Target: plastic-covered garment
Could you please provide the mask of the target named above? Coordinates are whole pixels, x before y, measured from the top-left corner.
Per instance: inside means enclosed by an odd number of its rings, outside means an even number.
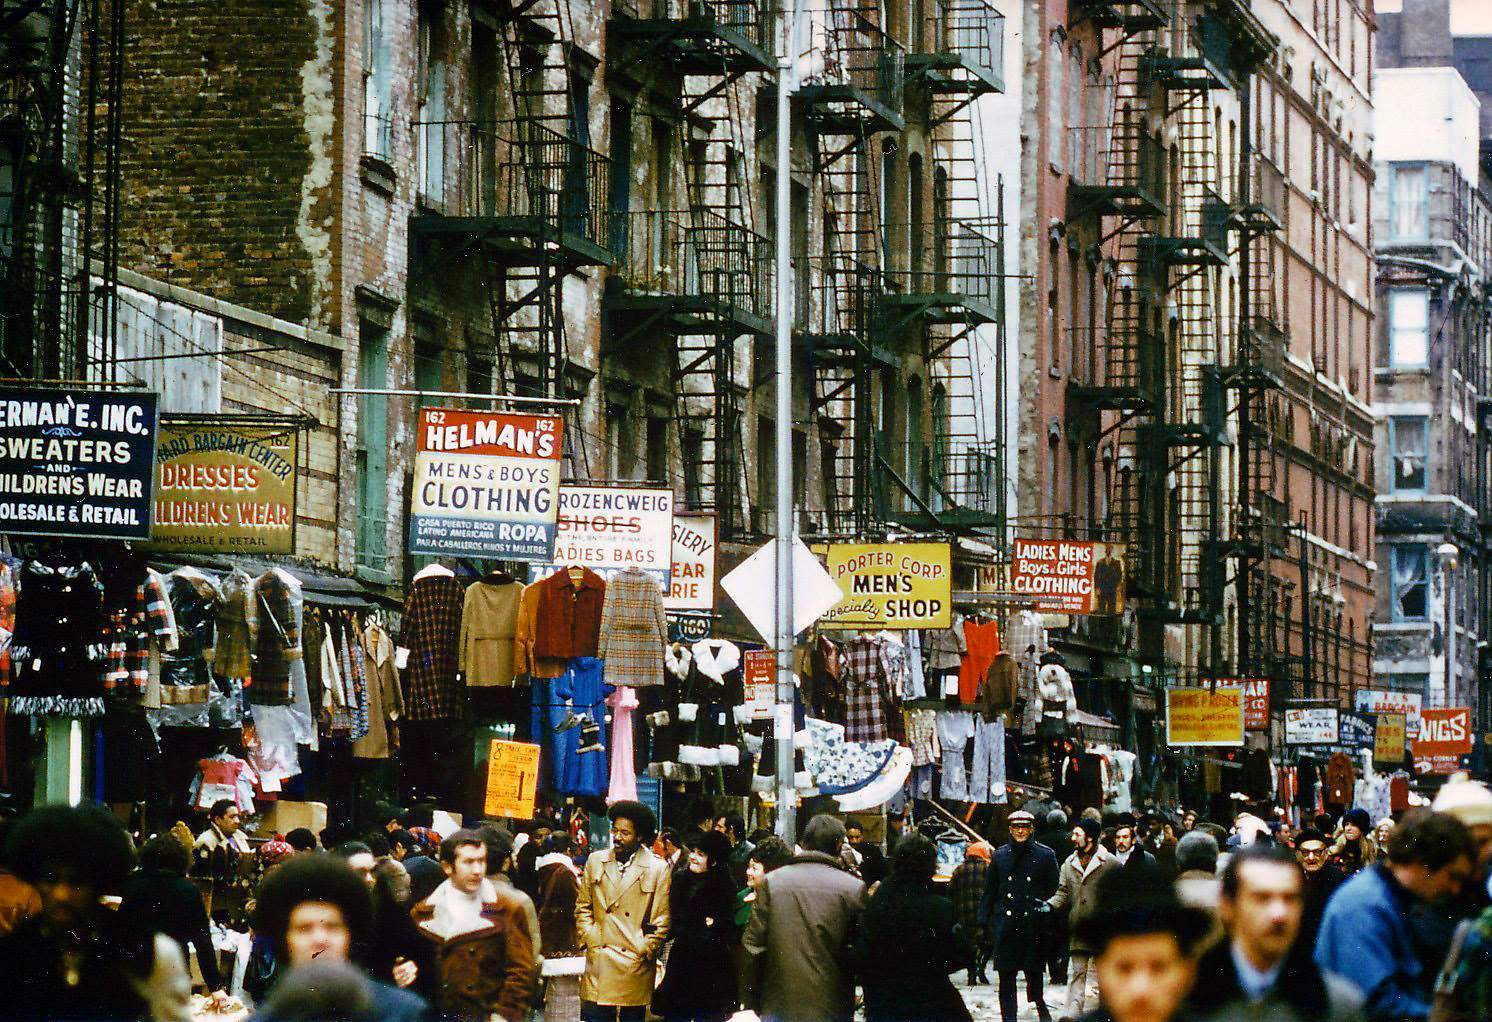
[[[251,656],[251,682],[247,688],[251,703],[267,705],[289,705],[292,701],[291,664],[301,658],[301,632],[303,616],[303,597],[300,582],[283,569],[274,568],[255,579],[252,594],[247,603]]]
[[[251,813],[255,811],[253,796],[258,779],[257,773],[247,761],[226,752],[199,761],[198,770],[189,787],[188,794],[189,805],[194,809],[207,810],[220,799],[232,799],[242,812]]]
[[[222,597],[215,580],[194,568],[178,568],[166,576],[166,586],[177,628],[177,648],[162,655],[160,703],[162,707],[196,705],[206,707],[211,685],[211,662],[215,654],[217,608]]]
[[[101,676],[105,650],[99,641],[103,624],[102,589],[89,563],[57,568],[28,560],[19,571],[15,630],[12,641],[12,676],[10,712],[16,715],[100,716],[105,711]]]
[[[252,594],[254,579],[241,569],[235,569],[222,577],[219,584],[221,595],[217,616],[217,638],[215,647],[213,669],[216,674],[229,678],[247,678],[251,672],[251,658],[248,602]]]
[[[635,690],[627,686],[620,686],[607,698],[606,703],[612,710],[610,780],[607,796],[608,804],[624,800],[636,801],[638,797],[634,760],[633,724],[634,712],[639,707],[639,701]]]

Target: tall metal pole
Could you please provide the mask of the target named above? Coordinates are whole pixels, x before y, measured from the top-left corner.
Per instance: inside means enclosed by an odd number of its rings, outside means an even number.
[[[794,784],[794,690],[792,664],[795,633],[793,626],[793,550],[795,526],[792,460],[792,370],[793,282],[791,262],[791,94],[796,87],[795,66],[798,52],[800,4],[795,0],[788,9],[777,73],[776,145],[776,251],[776,387],[775,391],[776,505],[774,532],[776,559],[776,612],[774,644],[776,655],[776,702],[774,713],[777,833],[791,848],[796,838],[796,788]]]

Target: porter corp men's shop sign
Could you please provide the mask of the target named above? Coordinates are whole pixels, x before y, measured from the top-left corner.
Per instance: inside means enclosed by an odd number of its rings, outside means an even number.
[[[1032,599],[1036,610],[1050,613],[1119,615],[1123,609],[1125,581],[1124,561],[1109,544],[1078,541],[1015,539],[1014,544],[1010,587],[1016,593]]]
[[[951,626],[951,552],[948,544],[836,544],[826,547],[828,573],[844,594],[844,599],[821,616],[819,626],[828,629],[937,629]]]
[[[421,410],[410,519],[410,553],[545,562],[553,560],[556,537],[563,420],[554,417],[429,408]]]
[[[157,394],[105,391],[4,388],[0,390],[0,531],[20,534],[144,540],[150,537],[153,471],[157,421]]]
[[[155,546],[192,550],[289,554],[294,552],[298,433],[296,425],[245,422],[211,417],[165,417],[160,426],[152,542]]]

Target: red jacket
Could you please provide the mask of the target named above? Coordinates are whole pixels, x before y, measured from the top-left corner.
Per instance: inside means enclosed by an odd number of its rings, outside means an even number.
[[[534,636],[534,656],[569,660],[579,657],[592,657],[597,654],[600,622],[606,586],[598,574],[583,568],[579,588],[570,582],[567,569],[562,569],[535,585],[539,590]]]

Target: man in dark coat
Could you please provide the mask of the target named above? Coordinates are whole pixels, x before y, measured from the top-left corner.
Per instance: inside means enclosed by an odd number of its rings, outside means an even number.
[[[980,911],[980,920],[987,930],[992,960],[998,975],[1002,1022],[1015,1022],[1017,1005],[1016,984],[1018,973],[1025,972],[1028,997],[1035,1007],[1041,1022],[1049,1022],[1050,1016],[1043,996],[1045,901],[1054,894],[1058,885],[1058,864],[1052,850],[1033,841],[1034,819],[1030,813],[1019,809],[1007,819],[1011,841],[995,851],[988,876],[984,899]]]
[[[1115,857],[1118,861],[1118,868],[1136,872],[1147,872],[1159,878],[1159,867],[1155,856],[1145,849],[1138,839],[1133,817],[1127,814],[1121,814],[1114,825],[1113,836]]]
[[[1038,833],[1035,840],[1040,844],[1052,850],[1060,867],[1076,850],[1071,836],[1072,827],[1065,812],[1059,808],[1054,808],[1045,814],[1045,829]],[[1050,982],[1066,984],[1068,967],[1068,941],[1066,917],[1060,914],[1053,914],[1048,920],[1050,944],[1048,966]]]

